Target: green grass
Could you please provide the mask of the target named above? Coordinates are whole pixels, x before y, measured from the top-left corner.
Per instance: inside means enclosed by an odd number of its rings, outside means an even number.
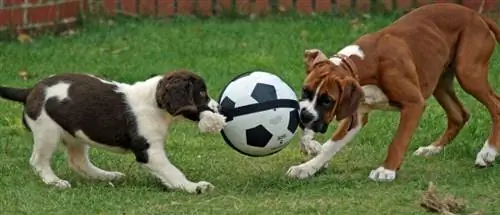
[[[0,213],[5,214],[362,214],[427,214],[419,205],[420,195],[430,181],[435,182],[441,191],[467,199],[470,212],[481,210],[488,214],[498,214],[500,199],[497,182],[500,178],[500,168],[477,169],[473,167],[474,159],[490,130],[490,116],[477,101],[457,87],[460,97],[470,111],[472,116],[467,126],[443,153],[429,158],[415,157],[410,154],[420,146],[429,144],[443,132],[446,125],[445,114],[433,98],[429,100],[427,109],[413,138],[404,163],[396,181],[389,183],[376,183],[368,179],[369,172],[381,164],[397,125],[398,113],[374,112],[366,128],[332,160],[329,169],[307,180],[293,180],[284,176],[290,166],[300,163],[303,159],[298,150],[296,138],[280,153],[268,157],[254,158],[243,156],[226,145],[219,134],[200,134],[195,125],[183,122],[173,126],[166,142],[169,157],[192,181],[207,180],[217,187],[207,195],[193,195],[164,189],[158,180],[134,163],[133,155],[119,155],[96,148],[91,150],[91,160],[102,169],[124,172],[126,176],[122,181],[112,183],[86,180],[69,169],[62,148],[55,153],[52,165],[56,174],[72,183],[72,190],[58,190],[44,185],[29,167],[28,161],[32,148],[31,135],[21,126],[21,105],[3,100],[0,103]],[[0,84],[15,86],[29,86],[47,75],[71,71],[95,73],[117,81],[132,82],[144,79],[150,74],[166,72],[178,68],[187,68],[202,75],[210,86],[210,94],[215,98],[227,82],[239,73],[258,68],[277,74],[298,92],[304,75],[303,49],[318,47],[331,54],[366,32],[376,30],[391,22],[391,18],[377,17],[360,20],[365,28],[353,29],[349,19],[316,16],[305,18],[292,17],[282,18],[273,17],[251,21],[175,19],[170,21],[134,20],[120,21],[114,24],[91,22],[75,36],[63,38],[44,37],[35,39],[33,44],[0,43]],[[497,50],[493,56],[490,81],[496,89],[500,85],[500,57]],[[32,77],[25,82],[19,76],[18,71],[27,71]],[[324,142],[336,125],[332,125],[328,134],[316,137]]]

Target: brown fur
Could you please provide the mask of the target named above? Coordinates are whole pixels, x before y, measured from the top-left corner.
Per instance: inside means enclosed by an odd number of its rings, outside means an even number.
[[[500,42],[500,29],[493,21],[468,8],[457,4],[440,3],[423,6],[410,12],[379,31],[361,36],[355,42],[365,54],[364,59],[354,55],[344,59],[342,65],[338,66],[329,61],[325,54],[318,50],[306,50],[305,55],[307,77],[304,82],[304,88],[310,91],[317,89],[320,82],[324,82],[319,91],[328,95],[337,105],[321,117],[326,123],[330,123],[335,117],[342,122],[331,139],[341,139],[351,127],[349,115],[354,116],[364,98],[359,86],[374,85],[380,88],[388,98],[391,107],[400,111],[400,122],[387,154],[383,167],[392,170],[399,169],[411,138],[425,109],[425,101],[433,95],[445,111],[448,119],[448,129],[432,144],[442,147],[454,139],[469,118],[469,114],[455,94],[453,87],[453,80],[456,76],[462,88],[486,106],[493,120],[493,128],[489,138],[490,145],[500,150],[500,100],[487,82],[489,60],[497,42]],[[363,124],[367,123],[368,113],[363,118]]]

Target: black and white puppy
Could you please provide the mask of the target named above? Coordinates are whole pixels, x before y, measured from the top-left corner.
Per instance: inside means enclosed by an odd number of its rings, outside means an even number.
[[[211,183],[203,181],[191,183],[180,170],[170,163],[164,152],[164,143],[169,125],[179,115],[196,122],[202,132],[216,132],[221,130],[225,124],[225,117],[217,113],[218,104],[208,96],[206,84],[201,77],[189,71],[180,70],[171,72],[163,76],[155,76],[132,85],[104,80],[92,75],[71,73],[52,76],[42,80],[33,87],[28,89],[0,87],[0,97],[24,103],[23,122],[33,135],[34,147],[29,163],[45,183],[62,188],[70,188],[71,184],[55,175],[50,164],[51,157],[59,142],[63,142],[66,148],[69,167],[85,177],[103,180],[115,180],[125,175],[121,173],[103,170],[93,165],[88,156],[89,146],[100,146],[116,152],[132,152],[135,156],[136,161],[161,180],[164,185],[170,188],[184,190],[190,193],[201,193],[213,187]]]

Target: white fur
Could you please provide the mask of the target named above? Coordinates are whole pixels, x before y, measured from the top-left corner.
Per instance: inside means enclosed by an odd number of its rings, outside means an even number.
[[[300,151],[305,154],[311,157],[315,156],[321,152],[322,148],[321,144],[317,141],[314,140],[314,133],[315,132],[310,129],[305,128],[302,136],[299,143]]]
[[[396,171],[387,169],[381,166],[376,169],[372,170],[369,175],[369,177],[371,180],[378,181],[393,181],[396,177]]]
[[[55,97],[59,99],[59,100],[63,100],[67,98],[68,98],[68,92],[70,85],[70,84],[64,82],[60,82],[50,87],[46,88],[45,92],[46,98],[45,96],[45,101],[51,98]]]
[[[419,156],[429,156],[437,154],[442,151],[442,147],[436,146],[435,146],[431,144],[431,145],[420,147],[414,152],[414,155]]]
[[[201,193],[213,187],[210,183],[202,181],[200,182],[192,182],[187,179],[182,172],[169,162],[164,151],[164,140],[168,127],[172,120],[170,115],[165,116],[165,111],[158,108],[155,100],[156,86],[162,77],[158,76],[132,85],[101,80],[105,83],[109,84],[113,84],[117,86],[117,91],[122,93],[126,96],[126,101],[130,106],[130,110],[136,117],[138,128],[138,134],[144,137],[151,146],[147,151],[149,162],[143,165],[161,180],[166,186],[171,188],[182,189],[190,193]],[[99,146],[117,152],[124,152],[124,150],[107,146],[102,143],[97,143],[91,140],[81,131],[76,132],[76,138],[74,138],[63,130],[55,121],[48,116],[44,108],[42,108],[40,116],[35,120],[26,115],[26,122],[33,132],[34,142],[34,146],[32,155],[30,159],[30,164],[46,184],[50,184],[62,188],[67,188],[71,187],[69,182],[61,179],[55,175],[50,165],[50,159],[58,144],[63,139],[67,147],[68,163],[70,167],[84,176],[104,180],[110,180],[120,178],[124,174],[117,172],[109,172],[101,169],[93,165],[88,158],[88,146]],[[46,89],[46,100],[52,97],[56,97],[60,99],[72,99],[68,97],[68,90],[71,84],[65,83],[59,83]],[[213,128],[218,129],[221,124],[215,124]],[[216,107],[213,103],[211,107]],[[220,120],[221,118],[214,117]]]
[[[320,153],[316,156],[308,161],[299,165],[290,167],[288,171],[287,170],[287,175],[290,177],[303,179],[313,175],[320,169],[324,167],[336,153],[340,151],[342,147],[343,147],[352,140],[362,127],[362,117],[360,114],[358,117],[358,123],[356,127],[347,132],[343,139],[335,141],[329,140],[324,144],[322,145],[322,149]]]
[[[215,100],[211,99],[210,100],[207,106],[213,111],[215,112],[219,112],[219,105]]]
[[[226,124],[225,119],[226,121],[226,117],[218,113],[216,113],[209,111],[204,111],[200,113],[200,120],[198,124],[200,131],[205,132],[218,132],[222,130]]]
[[[350,45],[345,47],[338,52],[338,54],[344,55],[348,57],[352,55],[355,55],[361,58],[362,59],[364,59],[365,55],[359,45]],[[338,66],[339,65],[343,62],[342,61],[340,58],[336,57],[333,57],[329,59],[331,62]]]
[[[315,93],[312,99],[313,100],[304,100],[299,102],[300,113],[303,109],[304,110],[312,114],[314,117],[312,121],[309,123],[312,123],[318,119],[319,118],[319,114],[318,113],[315,109],[316,104],[319,92],[319,91],[324,83],[324,81],[322,81],[315,90]],[[307,125],[306,126],[307,128]]]
[[[495,161],[496,157],[498,154],[497,150],[491,146],[490,145],[488,141],[486,141],[483,146],[479,153],[477,155],[475,163],[476,165],[484,167],[487,166]]]

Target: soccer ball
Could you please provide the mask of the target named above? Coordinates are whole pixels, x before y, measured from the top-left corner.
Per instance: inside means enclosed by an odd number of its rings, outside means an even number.
[[[241,74],[229,82],[222,91],[218,101],[220,105],[220,113],[227,117],[227,124],[221,131],[223,138],[227,144],[237,151],[245,155],[255,157],[267,156],[276,153],[286,147],[295,134],[298,127],[299,119],[298,111],[299,107],[297,96],[291,88],[276,75],[262,71],[252,71]]]

